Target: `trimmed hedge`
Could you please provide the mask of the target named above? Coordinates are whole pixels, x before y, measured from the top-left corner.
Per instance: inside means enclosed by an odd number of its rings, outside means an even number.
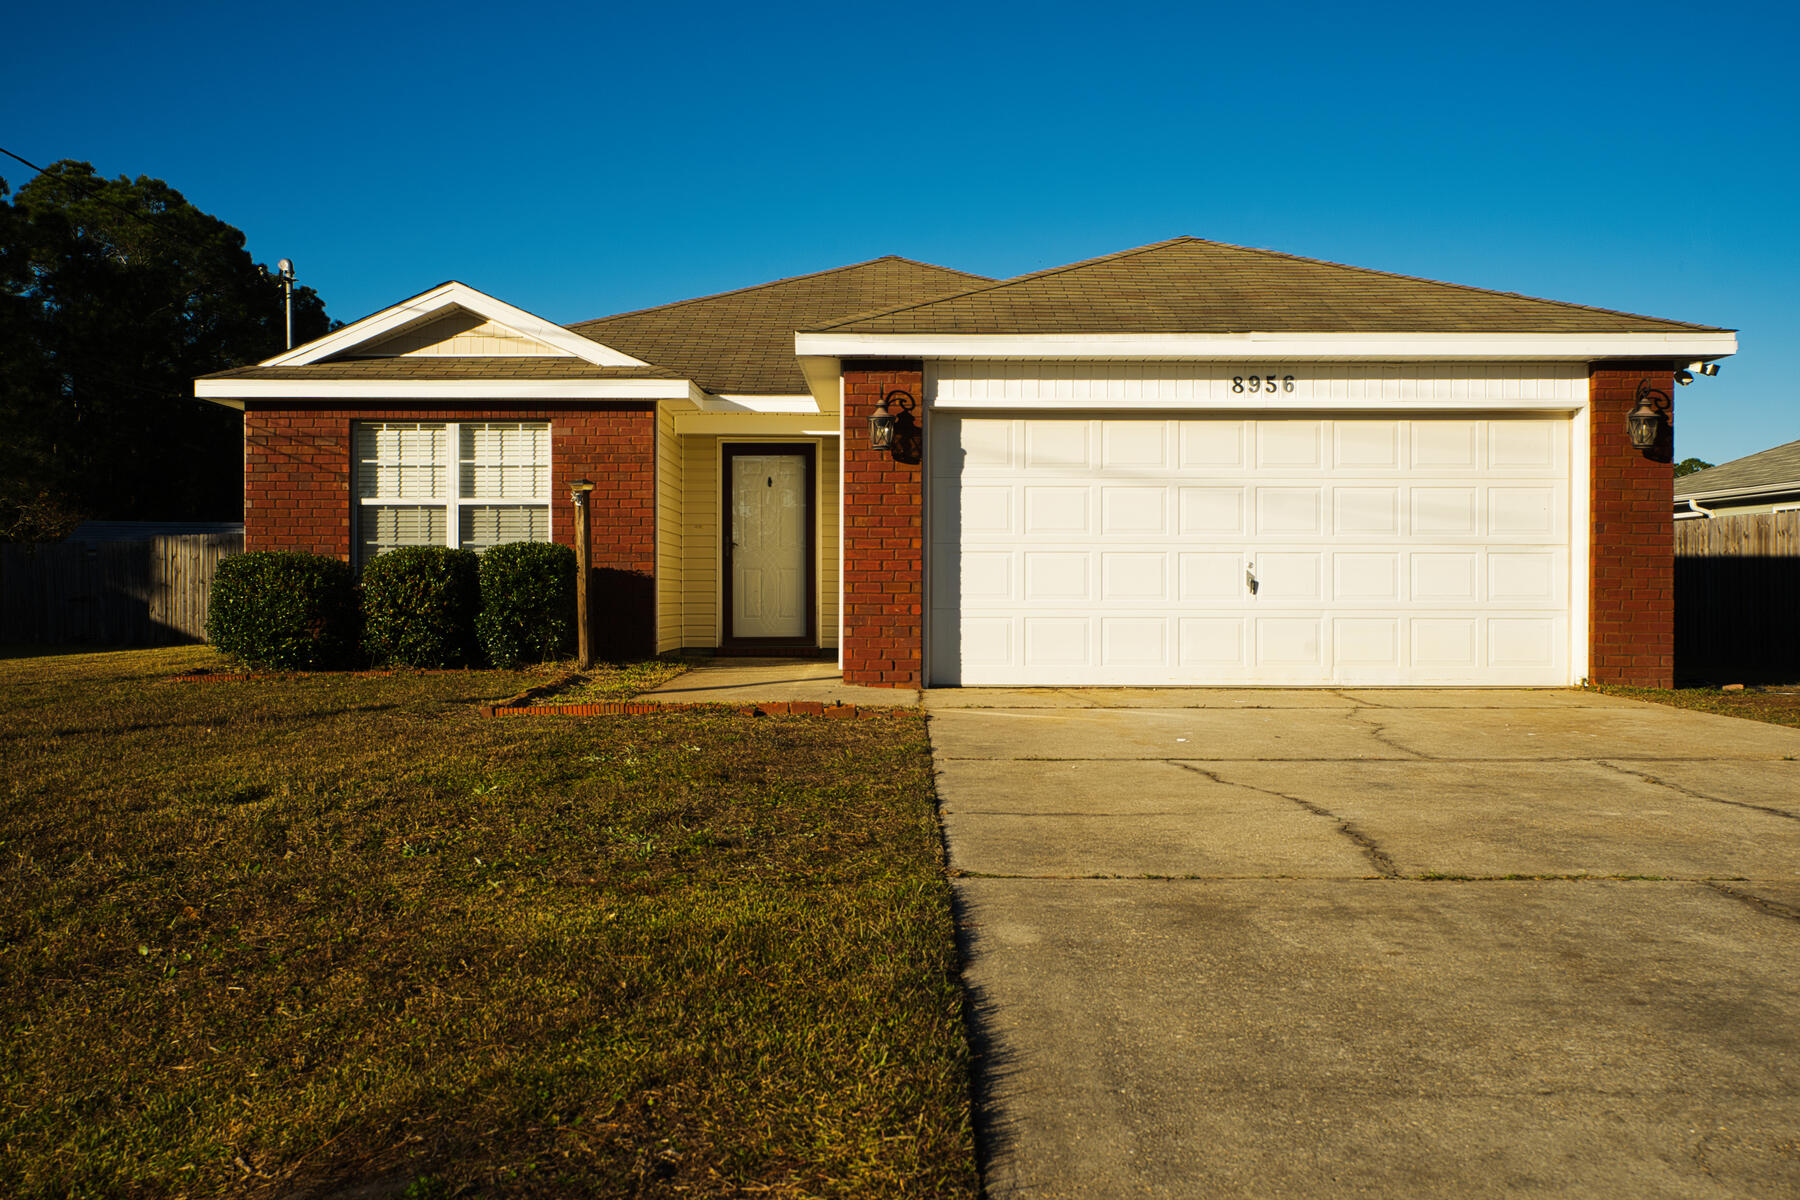
[[[260,551],[228,557],[219,563],[211,585],[206,630],[208,641],[218,649],[255,667],[292,669],[332,668],[348,664],[356,647],[358,613],[353,575],[348,565],[332,557],[289,551]]]
[[[479,603],[478,557],[473,551],[417,546],[387,551],[367,563],[362,570],[363,649],[374,663],[427,667],[453,667],[477,664],[482,656],[474,635],[476,611]]]
[[[496,666],[509,668],[563,657],[573,649],[575,630],[576,552],[570,547],[554,543],[515,542],[493,546],[481,556],[479,572],[480,610],[476,620],[477,633],[489,660]]]

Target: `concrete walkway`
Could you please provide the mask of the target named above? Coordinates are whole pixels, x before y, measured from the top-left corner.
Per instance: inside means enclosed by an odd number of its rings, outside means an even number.
[[[979,1044],[986,1177],[991,1197],[1418,1196],[1699,1197],[1800,1195],[1800,730],[1571,692],[961,690],[926,693]]]
[[[843,683],[840,669],[833,660],[779,658],[722,657],[700,662],[665,685],[636,696],[636,700],[660,703],[707,703],[730,704],[804,701],[877,707],[911,707],[919,704],[920,694],[915,690],[865,687]]]

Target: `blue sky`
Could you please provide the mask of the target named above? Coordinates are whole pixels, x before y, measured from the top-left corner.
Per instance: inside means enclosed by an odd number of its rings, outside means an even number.
[[[1742,329],[1740,355],[1677,395],[1678,453],[1722,461],[1800,437],[1800,393],[1782,365],[1800,349],[1800,105],[1790,62],[1800,24],[1791,5],[1537,4],[1467,8],[1452,5],[1204,4],[477,5],[445,0],[431,5],[41,4],[13,14],[0,61],[0,144],[32,160],[85,159],[107,174],[156,175],[245,232],[258,259],[292,258],[335,316],[348,321],[450,277],[565,323],[892,253],[1003,277],[1185,233],[1470,284]]]

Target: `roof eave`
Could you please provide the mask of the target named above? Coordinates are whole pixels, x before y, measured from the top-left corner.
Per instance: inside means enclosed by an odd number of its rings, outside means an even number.
[[[312,380],[277,380],[201,378],[195,381],[195,396],[242,410],[245,401],[281,400],[350,402],[371,400],[467,402],[482,400],[646,400],[683,402],[697,408],[707,393],[691,381],[675,379],[602,379]]]
[[[1134,333],[1092,334],[802,332],[795,335],[796,354],[807,357],[1066,358],[1274,360],[1282,359],[1377,360],[1484,360],[1511,359],[1592,361],[1615,359],[1659,358],[1698,362],[1727,357],[1738,350],[1734,331],[1667,331],[1663,332],[1575,333],[1354,332]]]

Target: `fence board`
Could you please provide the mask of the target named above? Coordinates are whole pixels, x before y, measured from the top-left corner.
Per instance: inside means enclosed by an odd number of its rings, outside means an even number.
[[[142,541],[82,545],[60,544],[0,544],[0,644],[62,644],[151,645],[203,640],[208,596],[216,567],[223,558],[243,551],[243,540],[240,534],[161,536]]]
[[[1800,511],[1677,521],[1675,527],[1676,673],[1685,682],[1800,682]]]

